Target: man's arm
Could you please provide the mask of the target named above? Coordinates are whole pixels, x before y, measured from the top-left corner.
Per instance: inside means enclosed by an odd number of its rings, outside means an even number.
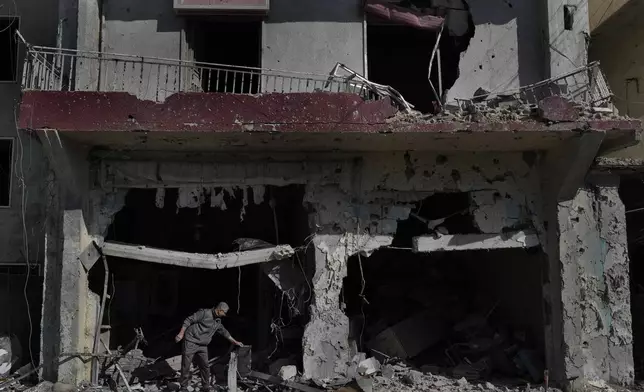
[[[234,339],[224,326],[221,324],[219,324],[219,327],[216,332],[228,340],[233,344],[242,347],[243,345],[244,344]]]
[[[184,320],[182,327],[179,332],[175,339],[176,342],[180,342],[183,338],[186,330],[190,325],[196,323],[200,321],[204,318],[204,314],[205,314],[204,310],[199,310]]]

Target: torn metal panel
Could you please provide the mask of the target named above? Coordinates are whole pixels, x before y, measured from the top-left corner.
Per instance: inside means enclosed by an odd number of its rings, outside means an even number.
[[[132,259],[160,264],[173,265],[192,268],[217,269],[236,267],[252,264],[261,263],[276,260],[281,260],[293,256],[294,252],[293,248],[288,245],[281,245],[271,248],[221,254],[206,254],[182,252],[148,247],[137,245],[110,242],[106,242],[103,246],[102,250],[105,255],[115,257]]]
[[[391,22],[416,28],[416,29],[436,31],[443,25],[444,18],[421,12],[408,8],[398,6],[388,2],[380,0],[367,0],[364,8],[366,12],[373,15]]]
[[[364,88],[379,97],[388,97],[397,104],[399,108],[409,113],[413,109],[413,105],[406,101],[399,91],[390,86],[378,84],[371,81],[362,76],[355,71],[342,64],[337,63],[330,74],[327,84],[334,80],[341,78],[354,89],[360,88]],[[338,73],[341,69],[346,74],[343,76]]]
[[[518,231],[518,232],[503,234],[473,234],[451,235],[445,235],[437,237],[426,236],[416,237],[413,240],[413,248],[414,252],[453,251],[480,250],[489,249],[526,248],[536,247],[540,245],[540,241],[536,233],[525,231]]]

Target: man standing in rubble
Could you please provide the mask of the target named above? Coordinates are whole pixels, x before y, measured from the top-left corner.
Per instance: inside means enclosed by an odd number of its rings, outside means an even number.
[[[185,319],[181,329],[175,339],[177,343],[183,340],[181,375],[180,381],[182,389],[185,389],[190,379],[190,369],[193,359],[196,355],[196,363],[199,369],[202,382],[202,390],[210,390],[210,370],[208,360],[208,346],[214,334],[218,333],[235,345],[243,347],[242,343],[234,339],[221,323],[221,318],[227,315],[229,307],[225,302],[221,302],[214,309],[202,309]]]

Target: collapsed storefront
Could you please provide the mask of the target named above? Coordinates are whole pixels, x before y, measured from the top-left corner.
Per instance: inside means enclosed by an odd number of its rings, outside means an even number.
[[[52,145],[51,152],[66,169],[59,172],[58,219],[50,228],[48,261],[59,268],[46,271],[45,313],[61,324],[70,323],[75,328],[43,329],[43,355],[93,346],[103,287],[107,287],[106,307],[101,324],[102,337],[112,349],[131,341],[134,328],[143,328],[150,344],[142,349],[147,358],[172,357],[179,352],[171,337],[183,318],[196,309],[224,300],[232,306],[227,326],[253,347],[253,368],[270,373],[289,363],[299,366],[304,378],[325,386],[350,382],[362,353],[384,359],[398,356],[419,369],[477,380],[511,377],[541,383],[560,356],[553,333],[558,291],[553,290],[553,250],[546,218],[551,216],[541,190],[574,185],[570,182],[544,182],[542,177],[553,164],[571,180],[568,163],[580,163],[579,155],[561,161],[561,155],[519,151],[438,153],[433,151],[304,153],[287,152],[238,154],[203,152],[123,151],[119,148],[86,149],[63,133],[60,145]],[[45,370],[58,373],[58,377],[88,377],[88,366],[74,362]],[[86,267],[77,261],[95,244],[107,256],[108,280],[101,262]],[[212,355],[226,354],[226,345],[213,344]],[[573,139],[560,150],[568,154],[579,140]],[[59,229],[64,234],[61,243],[52,240]],[[52,304],[57,289],[65,299]],[[44,130],[43,141],[53,134]]]

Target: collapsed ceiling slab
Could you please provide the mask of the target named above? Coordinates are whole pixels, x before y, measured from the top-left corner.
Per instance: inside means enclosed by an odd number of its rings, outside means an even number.
[[[214,269],[218,269],[238,267],[246,265],[285,259],[294,256],[294,249],[288,245],[280,245],[273,247],[261,249],[227,253],[219,254],[207,254],[183,252],[115,242],[107,242],[102,246],[102,251],[106,256],[131,259],[154,263],[179,266],[191,268]]]
[[[540,242],[537,234],[529,231],[518,231],[513,233],[491,234],[472,234],[450,235],[443,235],[438,237],[426,236],[414,237],[413,242],[413,252],[421,252],[452,251],[484,250],[495,249],[526,248],[530,248],[539,246]]]

